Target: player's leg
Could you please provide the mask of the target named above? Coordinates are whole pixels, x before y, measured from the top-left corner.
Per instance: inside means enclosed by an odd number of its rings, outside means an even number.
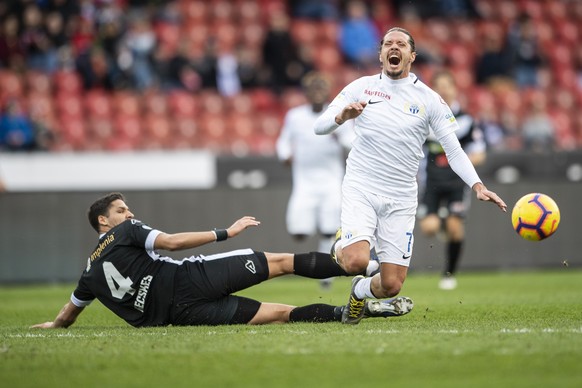
[[[380,199],[382,203],[378,208],[378,226],[376,234],[376,247],[381,269],[379,273],[370,278],[354,279],[348,303],[345,310],[342,322],[355,324],[361,320],[364,314],[363,305],[366,298],[384,298],[396,296],[400,291],[405,280],[413,249],[414,239],[413,232],[416,214],[416,201],[401,201],[388,198]]]
[[[454,215],[447,217],[446,224],[448,241],[447,254],[447,263],[445,269],[447,274],[454,275],[456,272],[464,240],[465,233],[464,220],[456,215]]]
[[[465,235],[465,218],[470,204],[471,192],[463,186],[451,190],[447,206],[448,215],[445,221],[445,225],[447,237],[446,252],[446,259],[443,271],[443,275],[439,283],[439,288],[446,290],[451,290],[457,288],[457,281],[455,277],[461,256]]]
[[[349,274],[340,267],[335,264],[328,253],[316,252],[303,253],[299,254],[285,253],[274,253],[264,252],[267,261],[269,274],[268,279],[284,275],[293,274],[300,276],[316,279],[324,279],[339,276],[349,276]]]
[[[377,200],[376,196],[370,194],[364,193],[349,187],[344,187],[341,218],[341,234],[340,239],[335,244],[334,249],[338,264],[350,274],[355,274],[364,273],[370,262],[370,256],[371,242],[374,238],[378,220],[375,207]]]
[[[382,263],[380,266],[380,273],[371,278],[371,293],[377,298],[389,298],[398,295],[406,279],[407,275],[408,267],[390,263]]]
[[[441,227],[441,220],[437,214],[433,213],[427,215],[419,220],[419,228],[423,234],[429,237],[433,237],[440,231]]]
[[[342,306],[335,306],[324,304],[315,304],[298,307],[289,305],[273,303],[261,303],[260,307],[252,319],[247,323],[252,324],[285,323],[288,322],[324,322],[341,321],[341,316]]]
[[[424,193],[421,202],[418,207],[417,216],[419,220],[419,228],[423,234],[429,237],[433,237],[441,230],[442,224],[441,218],[439,217],[438,212],[442,196],[441,191],[438,184],[431,183],[429,187],[428,183]]]

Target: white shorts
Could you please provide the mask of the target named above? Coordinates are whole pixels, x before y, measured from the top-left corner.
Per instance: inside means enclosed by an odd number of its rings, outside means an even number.
[[[304,191],[294,190],[291,195],[287,209],[287,230],[291,234],[313,235],[318,232],[327,235],[334,235],[340,224],[341,200],[341,194],[340,190],[333,190],[329,188],[321,187],[316,191]]]
[[[368,241],[371,247],[375,247],[380,263],[390,263],[408,267],[411,259],[414,241],[413,234],[417,204],[416,197],[413,201],[388,198],[357,190],[351,187],[344,186],[343,195],[341,219],[342,235],[341,246],[345,247],[359,241]]]

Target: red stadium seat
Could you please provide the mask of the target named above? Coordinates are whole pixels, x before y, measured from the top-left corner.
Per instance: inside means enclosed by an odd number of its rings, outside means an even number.
[[[213,90],[206,90],[201,92],[199,96],[199,102],[201,106],[202,111],[206,113],[210,113],[216,115],[223,114],[225,110],[225,100],[217,91]],[[236,96],[232,98],[237,98]]]
[[[141,102],[140,97],[136,94],[131,92],[123,91],[114,92],[111,98],[112,105],[115,115],[132,116],[138,116],[142,113],[141,110]]]
[[[97,144],[102,148],[106,148],[105,144],[115,137],[115,133],[114,129],[113,124],[110,120],[102,118],[97,118],[89,121],[88,125],[88,129],[91,139],[93,139],[95,144]]]
[[[114,138],[118,137],[124,139],[132,141],[136,145],[135,149],[142,135],[143,135],[142,124],[138,118],[134,117],[126,117],[120,116],[115,119],[113,123],[114,125]]]
[[[264,88],[254,88],[250,93],[255,109],[260,112],[269,111],[273,111],[278,105],[278,98],[270,89]]]
[[[193,117],[198,113],[197,99],[191,94],[187,92],[183,91],[174,91],[169,94],[168,99],[168,103],[170,111],[170,114],[176,117]]]
[[[168,105],[167,96],[164,94],[155,92],[151,92],[145,94],[142,98],[142,103],[145,113],[149,113],[159,115],[167,115],[169,110]]]
[[[76,71],[61,70],[63,71],[58,71],[53,74],[53,80],[54,84],[55,92],[61,92],[73,94],[78,95],[82,90],[82,83],[80,75]]]
[[[98,90],[94,90],[87,92],[84,96],[84,105],[86,113],[91,117],[111,117],[112,113],[111,105],[110,100],[110,96],[106,92]]]
[[[343,63],[343,59],[342,55],[339,50],[337,44],[331,43],[325,43],[321,44],[316,44],[312,49],[315,64],[317,69],[323,72],[334,73],[341,67]]]
[[[19,98],[23,97],[25,92],[24,83],[21,76],[17,73],[12,71],[6,70],[0,70],[0,101],[4,101],[8,98]]]
[[[34,93],[47,95],[52,92],[52,82],[51,78],[48,74],[36,71],[30,71],[25,72],[26,86],[28,93]]]
[[[61,149],[82,150],[87,146],[88,140],[88,134],[85,122],[83,119],[70,119],[60,122],[59,131],[58,129],[59,137],[58,142],[63,143],[60,147]]]
[[[291,25],[290,32],[293,39],[298,45],[312,45],[315,43],[317,36],[317,22],[307,19],[295,19],[291,21]]]
[[[191,21],[195,23],[204,23],[208,20],[209,14],[209,4],[207,1],[197,0],[179,0],[179,8],[182,14],[186,20]]]
[[[239,114],[250,114],[255,111],[254,102],[249,92],[244,91],[233,97],[226,100],[226,105],[225,109],[229,112],[233,112]]]
[[[26,110],[29,116],[35,120],[40,121],[44,123],[54,122],[56,116],[55,109],[53,103],[53,99],[48,95],[34,92],[27,95]]]
[[[56,110],[59,116],[64,118],[68,117],[72,117],[79,118],[83,116],[84,112],[84,108],[82,99],[77,95],[61,92],[54,98],[55,102]]]
[[[154,139],[157,143],[162,144],[167,143],[173,134],[173,130],[170,122],[165,116],[157,115],[146,115],[143,121],[144,125],[144,137],[150,139]]]

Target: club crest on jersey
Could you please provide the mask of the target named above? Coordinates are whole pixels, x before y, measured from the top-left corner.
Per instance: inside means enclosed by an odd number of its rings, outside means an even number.
[[[418,116],[425,116],[425,107],[416,103],[412,103],[408,102],[406,103],[405,104],[405,111],[411,114]]]

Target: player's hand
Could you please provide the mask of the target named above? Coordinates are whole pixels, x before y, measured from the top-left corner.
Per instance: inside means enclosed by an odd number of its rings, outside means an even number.
[[[367,105],[367,102],[363,101],[353,103],[349,104],[343,108],[342,112],[336,117],[336,123],[341,124],[348,120],[353,119],[359,116]]]
[[[37,328],[46,329],[53,328],[54,326],[52,321],[50,322],[46,322],[38,324],[32,325],[34,326],[30,326],[30,328]]]
[[[489,190],[481,183],[477,183],[473,188],[475,191],[478,199],[484,201],[489,201],[495,203],[502,211],[507,212],[507,206],[503,200],[494,192]]]
[[[245,216],[238,220],[232,225],[227,229],[228,237],[233,237],[237,235],[244,230],[249,227],[256,226],[260,225],[260,221],[256,220],[255,217],[249,216]]]

